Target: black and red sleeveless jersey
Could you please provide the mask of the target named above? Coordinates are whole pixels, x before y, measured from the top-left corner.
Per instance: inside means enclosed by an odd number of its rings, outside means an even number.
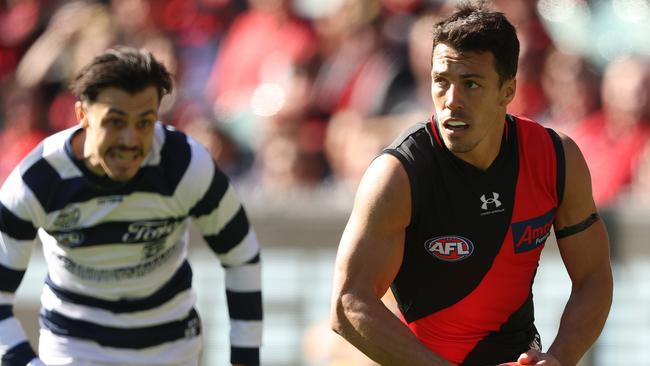
[[[488,170],[483,171],[454,156],[443,144],[433,123],[420,123],[408,130],[384,151],[398,158],[404,166],[410,181],[412,203],[412,219],[406,230],[403,263],[391,287],[398,303],[403,320],[423,344],[451,362],[464,365],[491,365],[514,360],[539,339],[534,323],[532,286],[541,251],[548,236],[564,191],[564,154],[559,137],[555,132],[529,120],[507,115],[500,151]]]

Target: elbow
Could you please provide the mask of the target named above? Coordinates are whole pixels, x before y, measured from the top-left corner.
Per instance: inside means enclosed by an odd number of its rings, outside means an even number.
[[[336,294],[332,300],[330,311],[330,317],[329,322],[331,330],[338,334],[343,334],[344,332],[345,324],[348,323],[343,304],[342,296]]]
[[[355,302],[354,295],[348,294],[335,294],[331,303],[330,316],[330,328],[336,333],[344,337],[352,326],[351,322],[353,307],[350,305]]]

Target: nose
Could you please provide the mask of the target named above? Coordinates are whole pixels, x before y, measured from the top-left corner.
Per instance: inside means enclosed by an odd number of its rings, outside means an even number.
[[[453,83],[447,90],[445,96],[445,108],[452,110],[458,109],[463,107],[463,101],[461,93],[460,88],[456,87]]]
[[[138,132],[136,128],[132,126],[129,126],[122,129],[120,139],[121,144],[131,147],[136,145],[138,140]]]

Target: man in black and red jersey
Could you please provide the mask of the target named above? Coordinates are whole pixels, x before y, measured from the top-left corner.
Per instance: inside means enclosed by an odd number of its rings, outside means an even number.
[[[430,121],[412,126],[371,163],[359,186],[352,214],[342,237],[336,262],[331,321],[334,330],[381,365],[493,365],[510,362],[526,365],[575,365],[601,332],[612,301],[612,282],[608,237],[592,198],[589,170],[577,145],[570,139],[530,120],[505,113],[514,96],[519,45],[515,29],[502,14],[474,5],[461,5],[455,13],[434,26],[431,76],[435,113]],[[541,252],[553,226],[564,263],[572,282],[572,292],[563,313],[556,339],[544,352],[534,322],[532,285]],[[379,300],[390,287],[398,303],[399,320]]]

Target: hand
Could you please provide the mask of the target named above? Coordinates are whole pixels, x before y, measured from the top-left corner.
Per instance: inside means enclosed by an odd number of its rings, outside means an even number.
[[[561,366],[561,363],[555,357],[550,354],[541,352],[532,349],[519,356],[517,363],[509,363],[517,366],[517,364],[522,365],[557,366]]]

